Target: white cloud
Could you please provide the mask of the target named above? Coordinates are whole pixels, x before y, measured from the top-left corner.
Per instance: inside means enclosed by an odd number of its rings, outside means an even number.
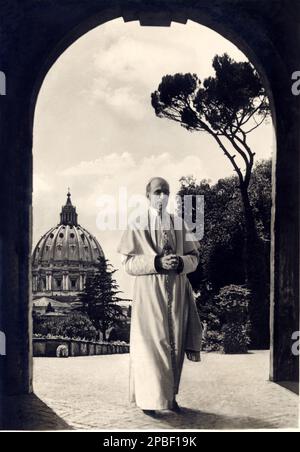
[[[34,173],[33,178],[33,191],[35,194],[39,194],[48,193],[52,190],[53,186],[50,180],[46,178],[45,174]]]
[[[175,159],[171,154],[166,152],[160,155],[151,155],[140,159],[127,152],[120,154],[114,153],[102,156],[92,161],[82,161],[75,165],[58,173],[63,178],[73,178],[76,182],[76,187],[83,186],[85,191],[88,189],[91,197],[95,197],[99,194],[117,195],[119,188],[126,187],[129,193],[134,194],[144,193],[146,184],[151,177],[156,176],[161,176],[170,181],[171,188],[174,192],[178,190],[179,186],[179,179],[184,175],[192,174],[199,179],[205,177],[205,173],[201,158],[195,155],[183,155],[181,159]]]
[[[132,154],[125,152],[121,154],[114,153],[105,155],[100,157],[95,160],[89,161],[82,161],[75,165],[59,172],[60,175],[69,177],[78,176],[82,177],[89,176],[99,176],[110,177],[114,175],[119,175],[119,172],[127,171],[136,166],[136,162],[134,160]]]

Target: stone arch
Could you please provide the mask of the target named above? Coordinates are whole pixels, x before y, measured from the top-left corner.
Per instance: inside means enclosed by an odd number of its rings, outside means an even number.
[[[1,106],[3,123],[0,133],[3,148],[9,150],[1,155],[0,162],[6,169],[1,180],[0,263],[6,261],[1,266],[1,314],[0,328],[7,334],[7,357],[1,371],[6,393],[16,394],[32,392],[31,310],[30,305],[31,284],[30,279],[32,180],[32,133],[35,106],[39,90],[48,71],[60,55],[76,40],[93,28],[121,16],[125,22],[137,20],[144,26],[169,26],[173,20],[184,24],[189,19],[213,29],[231,41],[245,53],[260,73],[265,84],[271,103],[277,141],[277,157],[274,164],[273,244],[272,249],[272,335],[271,380],[294,380],[298,378],[298,359],[291,354],[291,334],[298,326],[298,312],[299,289],[298,285],[299,263],[298,253],[299,237],[299,141],[298,125],[300,118],[299,106],[290,91],[290,75],[296,64],[300,67],[300,58],[295,49],[294,38],[297,34],[296,2],[292,0],[288,8],[284,0],[263,4],[258,0],[156,0],[150,3],[143,0],[91,0],[87,3],[83,0],[54,0],[33,6],[33,0],[26,0],[21,7],[1,7],[1,15],[7,19],[2,32],[1,60],[7,79],[7,93]],[[278,25],[278,13],[282,17]],[[14,35],[18,36],[17,46]],[[283,33],[286,40],[281,39]]]

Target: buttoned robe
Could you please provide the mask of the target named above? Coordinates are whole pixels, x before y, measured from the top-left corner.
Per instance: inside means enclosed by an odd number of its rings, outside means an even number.
[[[127,273],[135,277],[133,293],[130,339],[130,374],[129,397],[131,403],[143,409],[154,410],[170,409],[174,399],[179,390],[180,381],[185,354],[191,361],[200,361],[200,356],[202,328],[196,307],[193,292],[187,275],[197,269],[199,256],[199,242],[195,240],[187,240],[191,237],[185,223],[177,217],[175,230],[176,252],[183,260],[183,271],[179,274],[175,271],[160,274],[155,265],[155,258],[159,253],[159,246],[150,234],[149,217],[143,219],[145,227],[141,229],[131,225],[124,233],[118,248],[118,252],[123,255],[124,267]],[[173,228],[175,218],[171,215]]]

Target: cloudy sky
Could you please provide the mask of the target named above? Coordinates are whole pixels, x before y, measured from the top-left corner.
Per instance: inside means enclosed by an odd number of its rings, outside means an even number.
[[[215,181],[219,178],[233,174],[230,164],[211,138],[204,134],[191,134],[176,123],[156,117],[150,103],[150,94],[157,88],[164,74],[194,72],[202,79],[213,74],[211,63],[214,56],[225,52],[238,61],[247,59],[236,47],[216,33],[191,21],[186,25],[173,24],[171,28],[141,28],[137,22],[126,24],[120,19],[101,26],[90,32],[73,44],[60,58],[48,73],[41,90],[36,108],[34,134],[34,243],[49,229],[58,223],[61,205],[65,203],[67,188],[71,187],[73,203],[77,206],[80,224],[97,236],[107,257],[119,269],[121,261],[115,250],[121,235],[120,231],[101,231],[97,226],[97,219],[101,213],[101,195],[111,195],[117,200],[120,187],[126,189],[129,197],[134,194],[143,194],[148,180],[156,174],[165,177],[170,181],[171,189],[176,193],[181,175],[194,175],[198,180],[204,178]],[[259,159],[270,157],[274,146],[272,124],[267,124],[256,130],[249,140]],[[131,296],[132,281],[120,269],[117,280],[127,296]]]

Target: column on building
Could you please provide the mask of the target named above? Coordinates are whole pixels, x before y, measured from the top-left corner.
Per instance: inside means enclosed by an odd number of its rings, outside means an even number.
[[[69,276],[68,272],[64,272],[63,275],[63,289],[64,291],[68,291],[69,289]]]
[[[84,290],[84,275],[82,272],[80,275],[79,290],[82,291]]]
[[[35,275],[33,275],[32,280],[32,288],[33,292],[37,292],[38,288],[37,283],[37,276]]]
[[[48,272],[46,274],[46,291],[51,291],[52,289],[52,273]]]

